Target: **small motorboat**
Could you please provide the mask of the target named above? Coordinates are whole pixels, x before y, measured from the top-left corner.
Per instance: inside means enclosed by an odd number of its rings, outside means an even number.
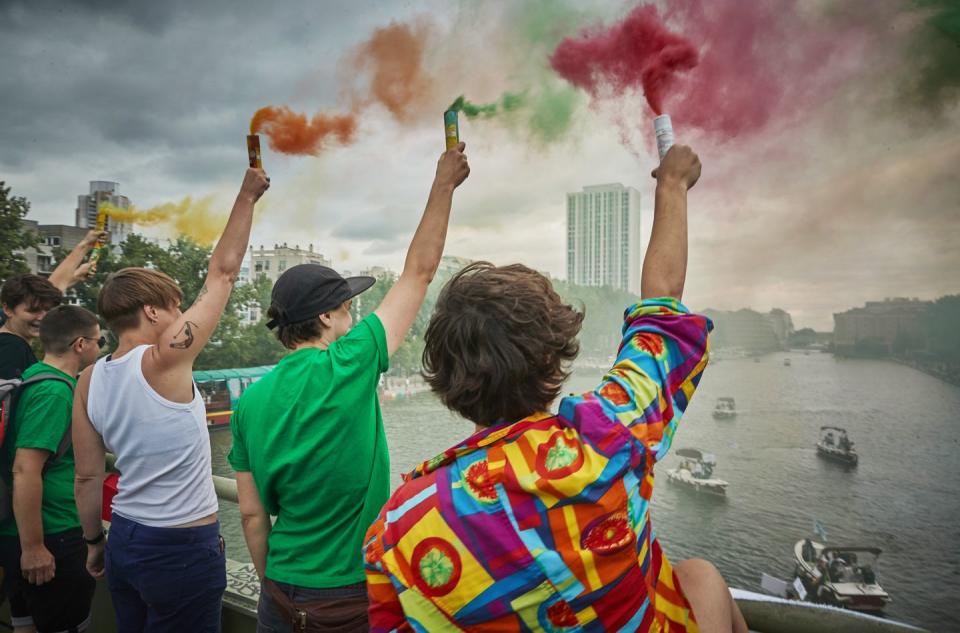
[[[786,366],[791,366],[791,359],[789,358],[784,358],[783,365]]]
[[[795,543],[796,574],[798,582],[794,583],[799,598],[810,602],[823,603],[858,611],[877,613],[881,612],[892,599],[877,581],[875,568],[882,550],[875,547],[852,546],[848,547],[829,547],[808,538]]]
[[[731,419],[735,418],[737,414],[736,412],[735,399],[732,397],[718,397],[713,412],[714,419]]]
[[[668,481],[695,490],[693,491],[725,496],[728,482],[720,479],[713,478],[713,471],[717,464],[715,456],[709,453],[705,453],[697,449],[678,449],[676,452],[682,459],[678,467],[668,470],[667,475]]]
[[[858,465],[858,454],[854,447],[854,443],[849,438],[845,429],[833,426],[822,426],[820,430],[820,437],[817,443],[817,452],[819,456],[852,467]]]

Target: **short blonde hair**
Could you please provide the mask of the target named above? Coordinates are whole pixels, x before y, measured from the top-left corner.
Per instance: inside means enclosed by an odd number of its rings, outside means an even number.
[[[139,326],[141,310],[143,306],[149,305],[161,308],[179,307],[183,297],[182,292],[173,279],[164,273],[150,269],[129,267],[122,269],[108,276],[98,296],[98,312],[116,334]]]

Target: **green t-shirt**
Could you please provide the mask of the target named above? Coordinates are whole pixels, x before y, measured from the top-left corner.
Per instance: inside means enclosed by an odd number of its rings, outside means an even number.
[[[245,390],[230,421],[234,441],[228,459],[235,471],[251,472],[265,510],[278,517],[269,535],[266,574],[270,579],[310,588],[336,587],[364,581],[365,575],[361,551],[364,535],[389,497],[389,460],[377,391],[380,374],[389,368],[385,329],[376,314],[370,314],[326,350],[311,348],[298,350],[283,358],[271,372]]]
[[[12,467],[17,448],[42,449],[54,454],[58,451],[61,441],[71,424],[73,393],[67,385],[57,380],[49,380],[26,387],[19,399],[14,414],[14,423],[4,439],[3,448],[6,460],[3,476],[8,482],[12,480]],[[42,522],[44,534],[52,534],[80,527],[75,501],[74,490],[75,463],[72,445],[62,457],[51,464],[43,476]],[[27,368],[21,377],[25,380],[38,374],[49,373],[66,378],[75,386],[75,378],[43,362],[38,362]],[[0,535],[13,536],[18,534],[15,519],[11,516],[0,524]]]

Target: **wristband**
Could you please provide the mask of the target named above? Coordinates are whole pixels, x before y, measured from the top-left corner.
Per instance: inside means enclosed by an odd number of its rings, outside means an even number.
[[[106,533],[102,528],[100,532],[96,537],[92,538],[94,539],[89,539],[84,536],[83,537],[84,542],[89,545],[96,545],[104,541]]]

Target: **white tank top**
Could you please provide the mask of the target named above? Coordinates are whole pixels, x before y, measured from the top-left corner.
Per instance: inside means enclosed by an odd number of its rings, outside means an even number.
[[[112,502],[113,512],[142,524],[155,527],[176,526],[208,516],[218,510],[218,502],[212,480],[211,452],[204,402],[195,383],[193,402],[177,403],[163,398],[148,383],[142,371],[142,356],[152,346],[140,345],[118,359],[100,358],[92,372],[87,403],[87,414],[93,426],[102,437],[107,450],[116,456],[116,467],[121,473],[118,492]]]

